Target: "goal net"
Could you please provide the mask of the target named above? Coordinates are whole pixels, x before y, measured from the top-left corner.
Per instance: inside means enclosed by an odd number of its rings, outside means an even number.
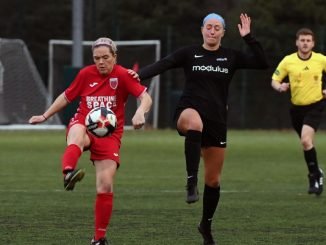
[[[28,125],[28,119],[33,115],[37,115],[44,112],[47,106],[48,94],[44,84],[39,74],[28,50],[24,42],[19,39],[0,39],[0,124],[1,128],[6,126],[23,125]],[[59,117],[54,117],[45,123],[47,125],[60,125],[62,124]]]
[[[73,40],[49,40],[49,77],[48,81],[49,97],[48,104],[51,104],[54,99],[71,83],[78,71],[78,69],[71,67],[72,48]],[[137,41],[117,41],[115,42],[118,48],[118,59],[117,63],[127,68],[133,69],[137,71],[138,67],[141,67],[159,60],[160,56],[160,40],[139,40]],[[157,76],[150,80],[142,81],[142,84],[146,86],[150,95],[152,96],[153,102],[152,110],[147,114],[146,127],[153,128],[157,128],[158,122],[159,104],[159,77]],[[139,102],[135,98],[130,97],[126,105],[125,122],[125,128],[130,128],[132,116],[133,116]],[[93,64],[92,52],[91,49],[92,41],[83,41],[83,59],[85,65]],[[60,115],[62,121],[66,124],[76,109],[78,103],[75,103]]]

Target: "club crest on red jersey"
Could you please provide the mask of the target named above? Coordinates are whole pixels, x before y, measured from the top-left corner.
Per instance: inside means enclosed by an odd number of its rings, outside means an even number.
[[[118,85],[118,78],[110,78],[109,81],[110,86],[112,89],[116,89]]]

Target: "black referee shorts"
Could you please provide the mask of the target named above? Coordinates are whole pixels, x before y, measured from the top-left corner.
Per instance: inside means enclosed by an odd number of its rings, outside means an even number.
[[[324,109],[326,105],[326,100],[322,100],[317,102],[309,105],[301,106],[293,105],[290,109],[290,113],[292,124],[293,127],[299,136],[300,138],[301,136],[301,132],[303,125],[307,125],[311,127],[316,131],[317,131],[321,121]]]

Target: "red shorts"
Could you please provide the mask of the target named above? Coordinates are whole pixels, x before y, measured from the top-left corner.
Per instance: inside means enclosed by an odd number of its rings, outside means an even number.
[[[95,160],[102,160],[109,159],[115,161],[118,165],[120,162],[120,155],[121,137],[118,136],[121,135],[115,132],[110,136],[109,136],[101,138],[97,137],[86,131],[86,132],[90,139],[90,146],[84,149],[84,151],[89,150],[91,154],[90,155],[90,160],[94,161]],[[85,125],[84,122],[85,120],[83,116],[78,116],[78,114],[73,118],[71,119],[68,126],[67,125],[67,130],[66,134],[68,135],[68,133],[70,129],[73,125],[78,124]]]

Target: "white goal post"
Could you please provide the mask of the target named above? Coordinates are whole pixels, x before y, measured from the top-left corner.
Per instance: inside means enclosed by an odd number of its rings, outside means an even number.
[[[14,39],[0,38],[0,130],[22,130],[29,129],[28,119],[33,115],[38,115],[46,110],[48,97],[48,93],[30,53],[24,41],[20,39]],[[53,117],[42,125],[42,128],[53,129],[64,128],[58,116]],[[38,125],[33,125],[32,129],[39,129]]]
[[[73,41],[71,40],[55,40],[49,40],[48,50],[49,54],[48,90],[49,94],[47,105],[50,105],[53,101],[68,85],[64,83],[64,67],[69,67],[71,63],[71,56]],[[141,67],[154,62],[160,59],[161,44],[159,40],[135,40],[133,41],[115,41],[118,48],[118,64],[131,69],[135,66]],[[148,81],[141,81],[148,89],[149,94],[153,97],[153,106],[151,111],[147,116],[147,127],[158,128],[159,104],[159,82],[160,84],[159,75]],[[131,117],[138,102],[135,100],[130,102],[130,98],[126,107],[126,118],[125,123],[127,130],[131,125]],[[84,60],[87,65],[93,63],[92,59],[91,46],[94,41],[83,41],[82,43],[84,51]],[[70,76],[70,82],[72,81]]]

